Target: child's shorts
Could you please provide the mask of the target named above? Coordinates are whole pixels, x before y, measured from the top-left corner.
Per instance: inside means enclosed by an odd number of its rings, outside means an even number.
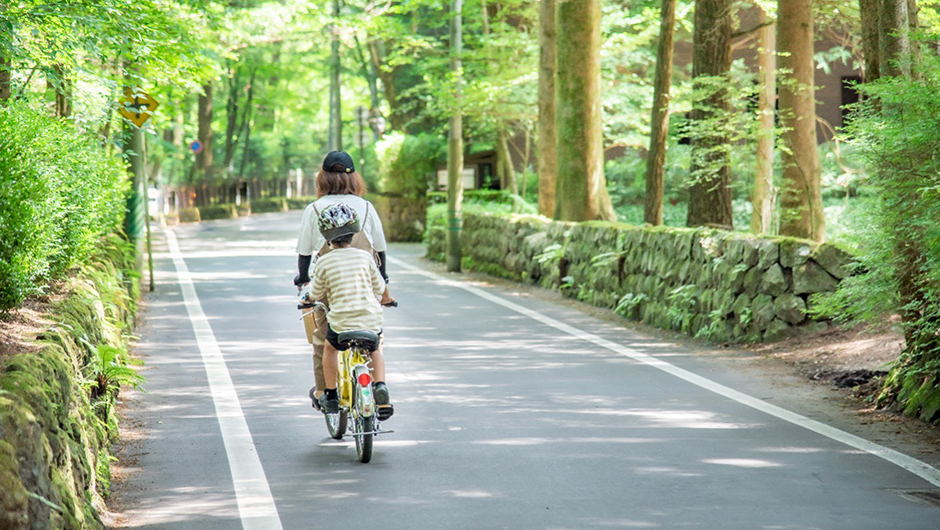
[[[326,339],[337,351],[341,351],[345,348],[339,343],[338,334],[328,324],[326,332]],[[381,345],[382,335],[382,331],[378,331],[379,342]]]

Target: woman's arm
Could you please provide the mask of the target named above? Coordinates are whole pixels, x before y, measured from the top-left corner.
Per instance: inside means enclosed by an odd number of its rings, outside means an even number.
[[[386,270],[386,252],[384,251],[377,252],[379,259],[379,263],[378,268],[381,275],[387,284],[388,282],[388,276]]]
[[[309,271],[312,256],[308,255],[298,254],[298,275],[294,279],[294,284],[299,287],[310,282]]]

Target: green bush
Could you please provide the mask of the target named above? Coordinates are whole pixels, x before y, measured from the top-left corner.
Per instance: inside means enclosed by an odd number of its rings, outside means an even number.
[[[238,214],[236,205],[232,203],[223,203],[225,204],[203,205],[197,207],[200,220],[233,219],[238,219]]]
[[[298,209],[302,210],[306,208],[310,203],[316,200],[316,196],[302,196],[298,197],[294,197],[287,200],[288,209],[292,210],[296,210]]]
[[[437,168],[446,162],[446,141],[438,135],[432,134],[408,135],[396,132],[387,135],[375,145],[379,168],[379,188],[380,193],[416,197],[423,196],[434,184]]]
[[[282,197],[270,197],[272,198],[255,199],[251,201],[251,212],[256,213],[283,212],[288,210],[288,204],[286,199]]]
[[[51,117],[24,101],[17,101],[0,108],[0,310],[8,310],[18,305],[25,297],[38,291],[46,281],[60,277],[69,269],[84,262],[101,237],[118,229],[123,216],[127,183],[126,174],[120,159],[107,156],[93,135],[86,134],[69,121]]]

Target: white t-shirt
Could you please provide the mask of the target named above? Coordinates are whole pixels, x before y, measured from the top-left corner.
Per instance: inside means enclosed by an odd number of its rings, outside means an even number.
[[[319,230],[317,224],[317,215],[314,210],[314,206],[320,213],[325,208],[333,204],[344,203],[353,208],[359,217],[362,231],[376,252],[383,252],[387,250],[387,245],[381,221],[373,205],[368,201],[356,195],[328,195],[318,199],[306,207],[302,220],[296,250],[297,254],[315,256],[326,242]],[[368,218],[366,216],[368,207]]]

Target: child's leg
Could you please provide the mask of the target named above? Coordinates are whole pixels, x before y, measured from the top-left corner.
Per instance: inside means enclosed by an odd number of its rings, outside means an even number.
[[[385,382],[385,369],[384,358],[382,352],[381,342],[379,346],[371,355],[372,363],[372,371],[373,379],[377,382]]]

